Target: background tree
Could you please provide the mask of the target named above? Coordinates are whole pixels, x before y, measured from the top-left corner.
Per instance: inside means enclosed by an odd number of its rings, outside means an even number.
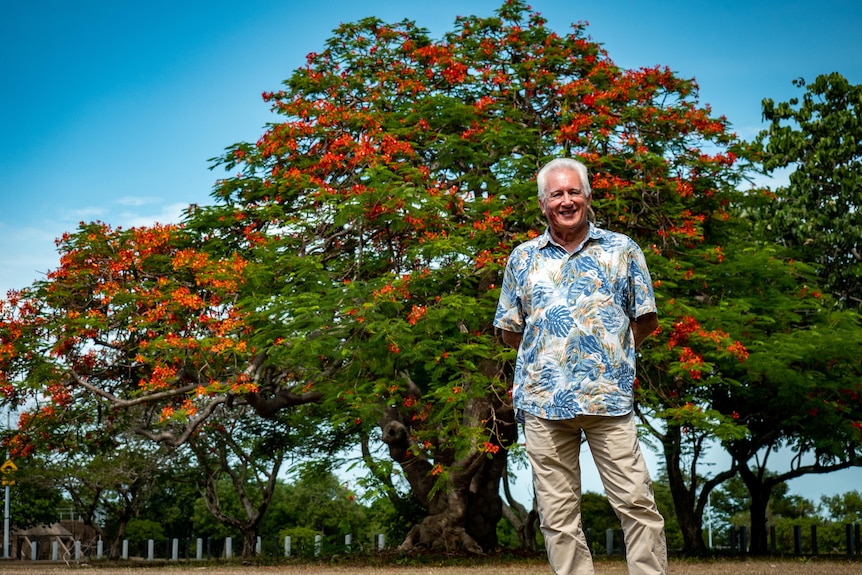
[[[862,493],[856,489],[839,495],[821,497],[821,502],[825,507],[825,513],[831,520],[842,523],[849,523],[854,524],[862,520]]]
[[[777,489],[773,490],[773,496],[770,506],[771,512],[774,516],[789,519],[795,519],[805,517],[817,517],[818,510],[814,502],[798,495],[788,493],[789,489],[786,484],[781,484]]]
[[[779,483],[773,489],[766,516],[770,527],[776,529],[775,549],[780,553],[792,552],[796,547],[794,531],[800,528],[804,534],[813,526],[817,526],[817,547],[820,553],[846,553],[846,524],[854,522],[858,493],[854,491],[828,497],[823,495],[820,506],[801,496],[789,493],[788,483]],[[712,500],[718,521],[722,525],[751,528],[751,515],[749,511],[752,499],[747,486],[739,476],[724,483],[713,493]],[[728,529],[719,529],[715,538],[720,545],[728,546],[732,543],[726,539]],[[813,542],[808,538],[803,538],[802,553],[814,553]]]
[[[588,491],[582,494],[581,506],[583,527],[590,536],[591,546],[593,553],[605,553],[605,533],[609,529],[619,532],[621,527],[620,522],[610,506],[607,497],[603,494]]]
[[[289,484],[285,486],[282,503],[276,513],[266,519],[282,530],[289,528],[301,527],[306,528],[321,536],[328,545],[341,547],[346,535],[351,534],[357,546],[371,543],[375,534],[383,531],[372,531],[367,524],[368,510],[360,504],[355,494],[335,475],[310,465],[300,470]]]
[[[224,524],[240,531],[243,537],[242,557],[255,556],[260,525],[272,499],[285,456],[284,429],[272,429],[280,422],[254,417],[247,406],[228,413],[220,408],[196,432],[189,444],[201,473],[201,482],[198,487],[207,508],[214,517]],[[225,498],[225,488],[235,496]]]
[[[641,389],[641,407],[653,406],[661,419],[648,427],[662,443],[674,499],[689,552],[705,548],[690,546],[702,540],[702,516],[710,490],[739,471],[752,491],[752,548],[763,553],[766,545],[766,515],[771,486],[808,473],[823,473],[859,464],[860,358],[851,351],[861,334],[857,316],[837,310],[817,287],[818,278],[811,266],[793,259],[793,253],[760,237],[749,215],[764,197],[755,193],[731,195],[733,216],[712,234],[723,233],[726,239],[718,259],[692,267],[693,292],[672,302],[679,311],[665,351],[656,349],[656,342],[648,342],[650,353],[676,355],[687,358],[655,377],[647,368],[643,376],[662,378]],[[731,466],[707,476],[695,466],[706,450],[720,447],[731,453]],[[771,455],[782,449],[794,455],[787,469],[775,478],[765,473],[777,463]],[[696,521],[685,522],[679,512],[680,505],[696,508]]]
[[[666,474],[662,470],[654,480],[653,485],[657,506],[665,521],[665,532],[667,545],[669,549],[682,549],[685,545],[674,504],[674,498]]]
[[[725,482],[713,493],[712,504],[718,515],[730,525],[750,525],[748,511],[751,506],[751,495],[744,481],[738,476]],[[780,483],[775,486],[769,506],[768,518],[772,523],[778,518],[794,519],[817,516],[817,511],[814,502],[803,497],[789,493],[789,487],[787,483]]]
[[[160,522],[152,519],[134,518],[129,521],[127,525],[124,539],[128,541],[130,549],[137,549],[141,556],[147,556],[148,541],[153,540],[154,543],[164,541],[166,537],[166,531]],[[136,554],[133,550],[132,555]]]
[[[198,485],[202,484],[201,471],[196,465],[194,460],[186,450],[172,453],[164,474],[151,491],[138,515],[138,521],[146,521],[158,523],[165,534],[171,537],[190,539],[195,535],[194,526],[194,516],[191,512],[199,496]]]
[[[74,456],[53,462],[56,482],[72,501],[74,510],[86,526],[90,527],[104,540],[109,542],[108,556],[118,559],[128,523],[137,517],[157,482],[162,478],[168,463],[164,451],[151,453],[131,447],[123,447],[105,454],[89,455],[79,451]],[[130,437],[129,442],[135,444],[135,439]]]
[[[739,477],[736,476],[724,482],[712,492],[710,499],[714,514],[718,522],[733,525],[747,524],[747,511],[750,506],[751,497],[745,485]]]
[[[777,103],[768,98],[763,100],[763,116],[770,126],[759,134],[754,143],[755,154],[767,174],[783,169],[789,169],[789,185],[774,189],[775,201],[768,206],[771,233],[798,253],[804,261],[816,262],[825,289],[835,294],[839,302],[856,309],[862,305],[862,207],[862,85],[853,85],[837,72],[818,76],[810,85],[801,78],[794,81],[794,85],[805,90],[801,100],[793,98],[786,102]]]
[[[763,114],[771,126],[760,133],[754,144],[755,158],[768,174],[783,168],[789,169],[789,185],[775,189],[774,201],[762,203],[752,214],[762,213],[769,234],[785,244],[806,261],[814,262],[824,289],[834,294],[840,306],[858,309],[861,302],[858,295],[862,280],[862,260],[860,256],[862,188],[859,172],[862,158],[862,86],[853,86],[837,72],[820,76],[809,86],[800,78],[793,83],[806,91],[801,102],[796,98],[777,104],[770,99],[763,100]],[[753,509],[764,509],[771,485],[778,481],[793,478],[801,470],[824,472],[860,463],[860,445],[862,441],[862,388],[858,354],[841,352],[859,345],[859,318],[839,320],[834,316],[828,331],[794,329],[787,342],[777,348],[791,356],[774,357],[768,371],[778,376],[774,383],[786,391],[788,380],[799,387],[813,384],[801,406],[808,412],[791,419],[786,411],[764,420],[764,430],[779,420],[788,425],[817,421],[805,438],[791,443],[798,455],[790,469],[776,478],[764,479],[765,459],[750,471],[744,467],[746,482],[755,495]],[[752,547],[760,552],[766,549],[765,533],[758,530],[753,533]],[[801,453],[806,451],[814,455],[805,466]],[[794,322],[805,326],[807,317],[798,317]],[[755,451],[757,446],[747,445],[749,452]],[[837,431],[823,432],[834,425]],[[752,517],[752,524],[759,525],[760,521]]]
[[[6,441],[13,457],[26,457],[39,448],[65,460],[72,458],[103,463],[110,472],[117,450],[151,452],[152,448],[132,439],[134,435],[154,441],[168,451],[190,440],[200,425],[216,411],[229,417],[234,398],[256,390],[250,376],[260,362],[239,336],[248,329],[236,305],[237,287],[245,281],[246,262],[234,256],[217,260],[196,249],[195,239],[177,226],[115,230],[101,223],[92,223],[60,239],[61,267],[8,304],[7,338],[9,354],[2,376],[21,380],[4,388],[8,402],[25,406],[17,433]],[[82,482],[98,481],[82,512],[88,519],[103,502],[96,496],[109,487],[101,484],[90,467],[74,466],[68,489]],[[286,405],[306,401],[302,394],[291,395],[285,386]],[[122,524],[137,513],[130,509]]]
[[[815,209],[807,220],[798,204],[800,195],[812,200],[821,193],[797,188],[792,193],[794,199],[781,199],[789,190],[779,190],[777,196],[768,191],[756,190],[738,198],[742,242],[734,252],[745,254],[737,266],[727,268],[735,276],[713,292],[716,300],[736,314],[750,354],[744,364],[729,364],[721,372],[737,384],[716,389],[712,404],[726,413],[730,409],[749,432],[745,437],[728,437],[723,442],[751,493],[751,550],[760,554],[767,551],[767,511],[772,490],[785,481],[808,473],[824,473],[860,464],[862,419],[862,366],[859,355],[851,351],[862,341],[859,318],[855,313],[839,311],[834,300],[818,286],[822,283],[835,287],[838,276],[827,277],[822,259],[788,239],[811,225],[829,227],[823,222],[812,224],[824,215]],[[795,146],[830,146],[828,137],[822,144],[798,134],[791,137],[791,128],[779,129],[777,119],[771,129],[766,164],[775,169],[779,150]],[[801,174],[791,173],[791,181],[800,185],[815,168],[795,163]],[[779,452],[792,455],[788,464],[774,473]],[[781,238],[791,247],[785,250],[771,241]],[[852,190],[844,189],[844,201],[852,201]],[[831,121],[848,120],[847,115],[838,113]],[[806,161],[825,157],[825,148]],[[734,303],[728,305],[727,293],[735,293]],[[753,148],[763,145],[764,131]],[[846,295],[837,289],[838,296],[846,304]],[[778,107],[786,113],[790,106],[785,104]]]
[[[19,529],[25,529],[40,525],[49,525],[59,520],[58,509],[62,507],[64,502],[63,493],[58,487],[50,470],[41,457],[34,456],[27,459],[25,463],[21,461],[16,462],[18,469],[14,474],[15,483],[10,489],[10,506],[9,513],[12,527]]]

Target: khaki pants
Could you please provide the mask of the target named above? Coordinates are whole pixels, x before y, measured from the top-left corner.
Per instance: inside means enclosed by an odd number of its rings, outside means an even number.
[[[595,416],[587,415],[568,420],[548,420],[529,415],[524,416],[527,452],[533,471],[534,487],[538,502],[541,525],[551,566],[556,575],[586,575],[594,573],[592,559],[581,524],[581,477],[579,460],[582,432],[586,437],[610,504],[620,520],[624,534],[629,575],[668,574],[667,555],[663,519],[656,507],[649,473],[641,453],[633,416],[629,414],[621,417]]]

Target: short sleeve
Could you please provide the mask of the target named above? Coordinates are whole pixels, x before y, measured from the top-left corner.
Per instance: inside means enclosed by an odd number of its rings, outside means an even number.
[[[629,265],[628,276],[630,289],[629,293],[628,310],[630,317],[635,318],[651,313],[655,313],[657,309],[655,301],[653,285],[643,252],[637,244],[632,241],[632,246],[629,253]]]
[[[519,291],[517,276],[514,263],[516,259],[513,252],[510,256],[505,270],[494,321],[494,327],[508,331],[518,333],[522,333],[524,329],[524,316],[518,293]]]

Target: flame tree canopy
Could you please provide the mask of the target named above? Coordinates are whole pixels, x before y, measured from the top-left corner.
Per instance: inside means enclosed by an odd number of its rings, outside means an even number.
[[[493,17],[461,17],[440,41],[409,21],[388,25],[374,18],[340,26],[320,53],[311,53],[279,91],[263,94],[277,117],[257,142],[233,144],[215,164],[233,175],[216,183],[211,206],[192,206],[183,225],[124,230],[93,222],[60,239],[61,267],[4,303],[0,359],[6,400],[27,408],[9,445],[18,458],[38,446],[54,449],[110,449],[114,430],[129,430],[170,446],[182,445],[219,426],[200,424],[230,410],[250,406],[261,418],[281,418],[295,448],[330,453],[354,448],[372,481],[395,501],[410,493],[426,512],[401,546],[492,551],[503,503],[498,492],[519,441],[508,391],[514,354],[497,341],[492,325],[500,275],[511,248],[544,229],[536,199],[535,172],[547,159],[568,154],[589,166],[599,225],[629,234],[644,247],[656,282],[662,327],[654,346],[644,351],[656,387],[675,382],[647,396],[654,409],[674,408],[673,417],[717,436],[738,432],[731,410],[700,417],[688,403],[711,401],[700,389],[723,380],[697,377],[724,362],[738,363],[748,355],[742,335],[702,324],[691,315],[710,275],[722,274],[725,244],[732,237],[730,201],[740,177],[728,122],[697,102],[697,85],[662,67],[621,70],[579,22],[565,36],[554,32],[520,0],[506,1]]]

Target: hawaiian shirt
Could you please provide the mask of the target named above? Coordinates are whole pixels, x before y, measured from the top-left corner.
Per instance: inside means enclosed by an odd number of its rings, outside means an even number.
[[[570,419],[583,414],[615,416],[632,411],[636,361],[634,340],[629,320],[656,311],[653,287],[642,250],[634,241],[625,235],[597,228],[591,223],[587,238],[572,254],[552,240],[549,231],[516,247],[510,254],[504,276],[494,322],[497,328],[523,334],[517,354],[512,394],[518,421],[522,422],[525,412],[544,419]]]

